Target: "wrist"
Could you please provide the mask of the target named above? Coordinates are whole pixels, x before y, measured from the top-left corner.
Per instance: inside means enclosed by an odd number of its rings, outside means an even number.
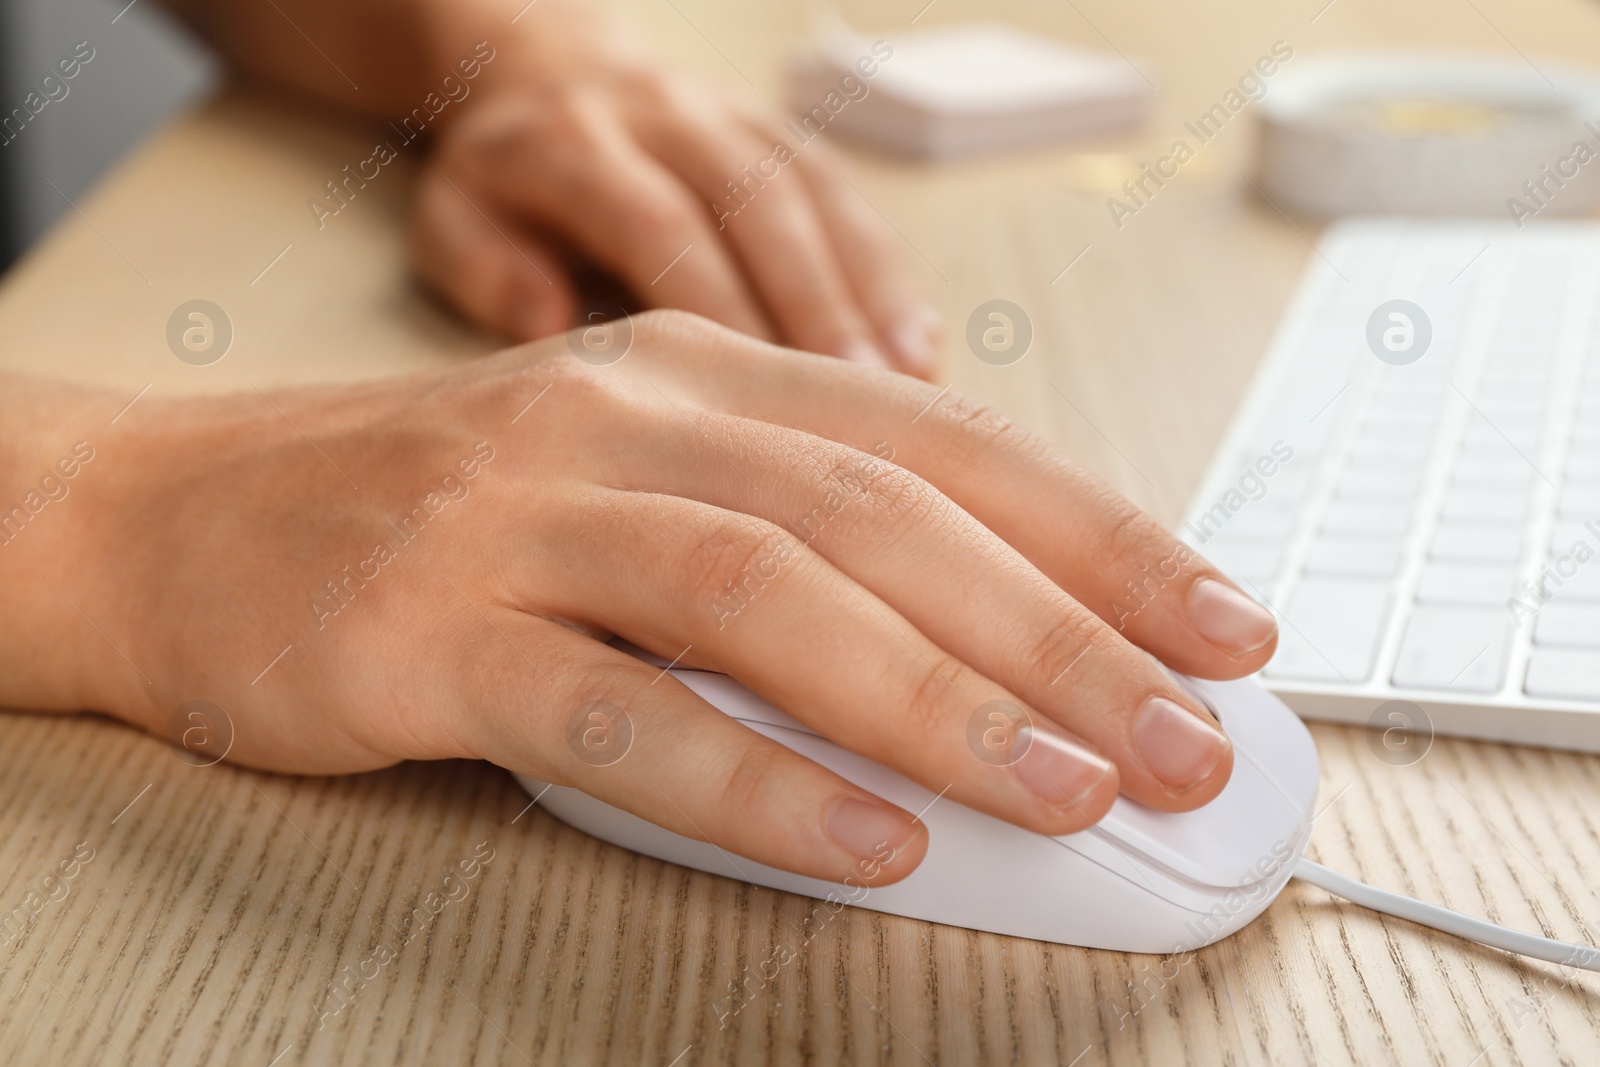
[[[105,480],[107,431],[120,403],[112,394],[43,381],[0,375],[0,705],[49,710],[73,710],[90,706],[97,690],[85,645],[100,640],[75,607],[76,591],[96,585],[100,566],[87,544],[100,521],[94,489]]]
[[[202,652],[213,635],[191,630],[188,618],[208,592],[208,571],[188,564],[203,548],[241,536],[228,511],[230,502],[194,491],[199,476],[236,466],[242,455],[295,447],[299,432],[276,408],[251,395],[194,400],[141,397],[0,375],[0,549],[0,705],[51,711],[102,711],[155,731],[204,667]]]
[[[571,0],[538,0],[519,12],[516,0],[473,0],[465,4],[433,0],[421,0],[420,16],[427,52],[417,104],[424,106],[429,93],[434,94],[433,107],[447,101],[432,124],[440,130],[456,119],[470,100],[512,92],[533,96],[589,81],[609,70],[636,69],[654,64],[654,54],[627,19],[600,3],[578,3]]]

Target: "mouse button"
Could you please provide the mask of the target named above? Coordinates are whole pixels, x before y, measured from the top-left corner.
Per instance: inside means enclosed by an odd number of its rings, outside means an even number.
[[[1307,810],[1313,805],[1320,779],[1320,762],[1314,740],[1304,722],[1276,696],[1252,678],[1225,681],[1186,679],[1188,688],[1214,713],[1235,747],[1236,755],[1248,758],[1294,802]]]
[[[1200,809],[1179,813],[1157,812],[1121,796],[1095,830],[1186,879],[1218,888],[1231,888],[1255,883],[1274,875],[1295,849],[1305,822],[1306,810],[1292,800],[1248,757],[1236,760],[1231,780],[1218,797]]]
[[[793,718],[751,691],[729,676],[713,672],[675,669],[671,672],[674,678],[713,706],[733,718],[776,726],[814,735],[815,731]]]
[[[1197,884],[1194,880],[1177,876],[1174,872],[1154,863],[1111,838],[1088,831],[1049,840],[1075,853],[1083,859],[1100,867],[1133,889],[1145,891],[1162,900],[1192,912],[1207,912],[1218,903],[1225,894],[1214,887]]]

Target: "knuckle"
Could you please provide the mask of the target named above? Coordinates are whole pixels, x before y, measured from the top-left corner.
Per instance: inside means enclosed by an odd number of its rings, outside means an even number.
[[[939,417],[934,424],[951,455],[961,461],[973,460],[1026,434],[1011,419],[986,403],[953,394],[948,402],[935,405]]]
[[[1103,489],[1099,494],[1095,510],[1104,517],[1105,525],[1102,537],[1104,554],[1112,560],[1132,564],[1151,559],[1157,547],[1168,542],[1170,538],[1152,518],[1114,491]]]
[[[810,457],[821,474],[818,488],[825,491],[842,484],[847,489],[861,490],[885,471],[889,466],[877,457],[856,450],[847,446],[839,446],[830,441],[819,439]]]
[[[934,486],[907,470],[878,460],[878,467],[863,486],[862,497],[875,524],[893,530],[916,526],[926,521],[940,510],[944,503],[944,497]]]
[[[1033,645],[1027,659],[1016,666],[1023,677],[1042,677],[1046,685],[1054,680],[1071,664],[1093,646],[1095,638],[1105,624],[1086,612],[1074,611],[1052,625]]]
[[[713,110],[707,92],[695,82],[668,68],[652,66],[638,75],[635,82],[638,92],[656,114],[674,115],[682,122],[698,124],[706,121],[705,116]]]
[[[742,817],[758,818],[771,807],[772,792],[782,780],[784,753],[775,746],[751,744],[741,752],[726,773],[719,791],[720,811],[738,814]]]
[[[704,341],[723,329],[710,320],[691,312],[673,308],[658,308],[631,315],[635,338],[655,343]]]
[[[601,373],[600,369],[586,363],[570,352],[562,352],[547,357],[521,371],[519,376],[525,378],[528,386],[540,390],[548,387],[564,396],[588,402],[597,402],[612,395],[615,387],[611,376]],[[507,403],[520,400],[519,396],[507,396]]]
[[[592,700],[604,700],[624,708],[628,707],[634,696],[646,681],[639,668],[631,664],[613,661],[609,657],[597,659],[572,669],[567,704],[558,710],[557,728],[564,728],[566,717],[575,708]]]
[[[879,533],[894,533],[927,520],[947,502],[938,489],[915,474],[875,456],[829,442],[819,445],[813,457],[818,477],[809,490],[812,496],[810,508],[792,527],[803,532],[806,542],[832,528],[853,532],[864,525]]]
[[[955,682],[970,670],[955,656],[941,651],[911,687],[905,705],[905,712],[914,735],[919,738],[936,738],[953,728],[960,729],[962,724],[953,712],[952,701],[958,690]]]
[[[589,142],[602,126],[602,112],[597,102],[585,91],[569,89],[552,94],[542,107],[529,112],[528,120],[534,128],[558,143]]]
[[[665,103],[675,98],[681,90],[682,80],[675,72],[655,64],[642,64],[628,71],[624,76],[624,82],[632,92],[653,103]]]
[[[697,602],[712,605],[727,602],[731,595],[742,604],[776,578],[779,566],[794,559],[797,551],[791,538],[777,527],[760,519],[736,518],[720,522],[697,539],[689,550],[687,573],[695,576],[688,584],[688,592]],[[715,619],[714,611],[693,614],[708,621]]]
[[[510,99],[486,106],[484,111],[474,116],[463,116],[465,136],[445,139],[439,148],[444,157],[474,174],[525,167],[534,152],[559,162],[578,158],[574,148],[594,146],[603,128],[604,116],[602,109],[586,90],[562,89],[535,99]],[[552,146],[559,146],[564,150],[552,152]]]
[[[670,238],[672,242],[687,241],[697,229],[700,218],[698,210],[686,197],[662,193],[642,198],[632,205],[633,243],[637,246],[636,253],[641,256],[654,255],[660,251],[662,237]]]
[[[471,401],[475,409],[502,412],[509,433],[525,440],[554,432],[569,433],[587,427],[615,423],[627,415],[625,386],[618,375],[604,373],[604,369],[590,365],[567,351],[534,358],[519,351],[507,354],[512,362],[507,370],[484,377]],[[539,403],[539,417],[523,417],[534,402]],[[560,397],[559,403],[551,403],[551,397]]]
[[[631,316],[637,350],[647,357],[695,368],[697,373],[716,374],[725,373],[729,360],[748,360],[760,348],[760,343],[726,326],[692,312],[665,308],[646,311]]]

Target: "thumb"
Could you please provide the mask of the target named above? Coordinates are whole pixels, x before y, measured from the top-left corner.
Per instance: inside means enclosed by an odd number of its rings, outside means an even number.
[[[561,332],[568,327],[577,303],[571,279],[558,254],[548,243],[530,233],[501,209],[488,193],[432,165],[419,178],[410,237],[411,260],[418,273],[469,319],[521,342]]]

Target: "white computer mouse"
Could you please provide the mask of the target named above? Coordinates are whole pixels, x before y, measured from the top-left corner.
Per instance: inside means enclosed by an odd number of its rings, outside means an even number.
[[[925,861],[903,881],[883,887],[849,886],[788,873],[741,857],[736,864],[714,846],[677,835],[571,788],[553,787],[523,776],[520,781],[556,817],[607,842],[700,870],[809,896],[948,925],[1086,947],[1153,953],[1192,951],[1242,928],[1265,909],[1286,884],[1309,839],[1319,775],[1318,753],[1305,726],[1283,703],[1253,680],[1211,682],[1179,677],[1177,681],[1212,710],[1235,746],[1234,772],[1221,794],[1203,808],[1185,813],[1160,813],[1120,797],[1102,822],[1077,834],[1048,838],[943,798],[930,806],[935,794],[897,772],[828,741],[725,675],[675,668],[672,674],[708,702],[751,728],[911,812],[923,811],[930,838]]]

